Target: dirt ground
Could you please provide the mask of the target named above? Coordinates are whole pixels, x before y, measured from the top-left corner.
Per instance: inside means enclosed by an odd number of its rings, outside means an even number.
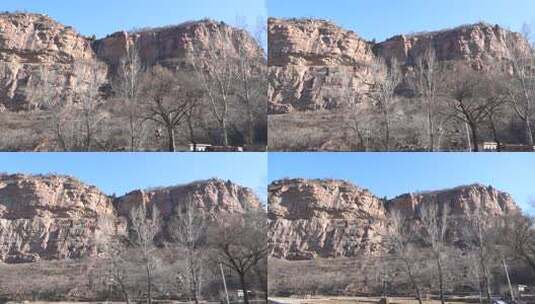
[[[308,298],[270,298],[273,304],[324,304],[322,303],[331,304],[378,304],[381,298],[379,297],[325,297],[320,296],[316,297],[315,296]],[[419,302],[413,298],[403,298],[399,297],[397,298],[390,298],[390,304],[416,304]],[[438,304],[441,302],[438,300],[428,300],[423,303],[430,304]],[[463,304],[467,304],[470,302],[457,301],[453,302],[448,302],[446,303]]]

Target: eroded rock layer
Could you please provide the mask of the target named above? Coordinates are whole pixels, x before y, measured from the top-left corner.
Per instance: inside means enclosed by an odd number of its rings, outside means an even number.
[[[144,29],[134,32],[118,32],[99,40],[81,35],[69,26],[62,25],[45,15],[24,13],[2,13],[0,17],[0,111],[8,110],[15,111],[51,108],[81,101],[92,90],[96,89],[102,98],[110,96],[110,85],[118,75],[120,62],[129,52],[138,51],[142,67],[160,65],[173,69],[182,68],[191,70],[192,58],[196,59],[199,69],[209,72],[218,59],[211,57],[224,55],[232,60],[244,56],[257,64],[259,70],[265,67],[265,58],[262,48],[246,31],[232,27],[222,22],[203,20],[155,29]]]
[[[405,194],[391,200],[381,199],[370,192],[345,181],[331,180],[317,180],[292,179],[273,182],[269,188],[269,215],[270,225],[269,236],[272,257],[292,260],[309,259],[317,257],[349,257],[381,255],[387,250],[386,243],[391,232],[388,219],[393,212],[400,212],[405,216],[414,219],[415,225],[418,221],[420,206],[435,204],[441,208],[447,204],[450,219],[455,222],[448,232],[448,241],[455,245],[463,236],[463,225],[468,217],[476,212],[482,212],[486,218],[516,213],[519,209],[509,194],[497,190],[493,188],[477,184],[439,191]]]
[[[360,92],[362,96],[371,89],[376,77],[371,68],[375,56],[373,52],[373,45],[357,36],[354,32],[344,30],[326,21],[306,19],[298,20],[294,19],[290,20],[269,19],[269,51],[268,55],[270,84],[269,89],[270,112],[275,114],[289,112],[294,110],[301,111],[338,108],[347,103],[359,103],[359,97],[349,96],[351,92]]]
[[[2,108],[16,111],[21,110],[48,109],[59,103],[79,101],[84,96],[91,85],[99,86],[104,83],[107,72],[107,67],[99,62],[91,46],[91,40],[78,34],[75,30],[58,23],[45,15],[20,13],[15,14],[3,13],[0,17],[0,104]]]
[[[327,21],[308,19],[279,19],[271,18],[269,22],[269,114],[280,114],[298,111],[333,110],[359,105],[362,101],[370,101],[369,95],[377,81],[384,77],[384,73],[376,67],[382,62],[390,63],[394,59],[403,66],[403,70],[410,75],[411,67],[415,65],[416,59],[430,49],[434,50],[439,61],[444,62],[466,64],[477,70],[491,70],[510,57],[510,46],[522,49],[529,49],[529,44],[521,35],[502,28],[484,23],[463,26],[448,30],[410,35],[399,35],[380,43],[366,41],[353,32],[339,27]]]
[[[100,250],[107,247],[105,242],[116,236],[127,233],[130,213],[135,208],[145,205],[151,210],[156,206],[160,212],[162,231],[161,237],[166,237],[166,230],[169,221],[186,203],[208,217],[216,219],[226,214],[242,213],[248,208],[261,208],[261,204],[252,191],[232,183],[215,179],[179,186],[144,191],[138,190],[116,199],[103,193],[95,187],[87,185],[71,177],[59,176],[32,176],[20,175],[0,175],[0,261],[8,263],[20,263],[58,259],[73,259],[98,255]]]

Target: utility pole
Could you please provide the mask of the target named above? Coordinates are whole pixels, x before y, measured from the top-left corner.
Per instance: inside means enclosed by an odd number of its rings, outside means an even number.
[[[506,263],[505,258],[502,258],[502,260],[507,279],[508,285],[510,292],[512,302],[515,302],[515,299],[513,290],[509,274],[508,268]]]
[[[227,287],[226,281],[222,265],[223,264],[219,263],[221,273],[224,287],[226,298],[226,303],[229,304],[230,304],[228,292]]]

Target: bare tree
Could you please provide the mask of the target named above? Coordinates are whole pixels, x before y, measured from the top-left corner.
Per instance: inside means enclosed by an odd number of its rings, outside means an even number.
[[[444,289],[444,280],[443,257],[446,239],[446,234],[448,226],[449,207],[445,204],[439,209],[439,202],[430,202],[420,208],[420,222],[425,233],[425,239],[432,251],[436,266],[439,283],[440,300],[442,304],[445,304]]]
[[[535,110],[533,105],[535,97],[535,55],[533,47],[531,45],[524,47],[518,43],[518,36],[510,33],[507,37],[507,43],[510,61],[513,69],[514,85],[511,89],[510,95],[515,112],[522,121],[524,125],[526,140],[526,144],[533,146],[534,144],[532,125],[533,113]],[[528,41],[531,34],[529,26],[524,26],[523,33],[523,37]]]
[[[153,298],[152,290],[153,286],[154,272],[158,266],[158,261],[153,254],[155,250],[154,240],[160,228],[159,217],[159,210],[153,206],[149,215],[146,205],[143,205],[131,210],[130,217],[131,224],[130,228],[132,237],[131,238],[131,243],[140,250],[143,267],[145,272],[147,288],[147,296],[148,304],[152,304]]]
[[[397,100],[395,91],[401,82],[402,80],[402,76],[399,64],[396,59],[392,59],[388,64],[382,59],[377,59],[373,67],[378,75],[386,75],[383,79],[377,82],[373,90],[372,98],[375,99],[383,117],[384,131],[384,146],[386,151],[389,151],[391,147],[391,134],[392,112],[393,103]]]
[[[168,138],[168,151],[172,152],[176,151],[175,128],[181,124],[192,106],[196,103],[200,96],[196,88],[195,80],[192,76],[181,71],[174,74],[167,69],[160,66],[157,66],[146,72],[143,78],[143,90],[144,94],[143,98],[142,107],[144,118],[152,121],[166,129]]]
[[[477,260],[479,267],[479,275],[481,275],[485,284],[485,293],[489,304],[491,301],[491,288],[489,263],[491,263],[492,255],[494,251],[488,228],[488,223],[486,223],[484,219],[488,217],[483,212],[483,205],[475,209],[469,216],[468,221],[468,225],[465,226],[465,231],[467,235],[467,240],[475,247]]]
[[[505,232],[505,239],[509,242],[509,246],[513,249],[513,253],[535,271],[535,218],[518,214],[509,217],[506,219]]]
[[[171,224],[171,233],[179,244],[185,249],[185,269],[190,296],[196,304],[198,304],[201,298],[201,290],[203,267],[204,260],[203,255],[206,238],[206,234],[207,224],[203,216],[196,208],[193,198],[190,194],[183,200],[178,214]]]
[[[238,65],[235,59],[231,55],[228,49],[209,44],[205,49],[201,50],[199,46],[191,44],[191,61],[195,70],[201,79],[200,82],[213,114],[218,124],[223,136],[223,145],[229,146],[229,113],[232,102],[235,96],[235,88],[239,73]],[[220,31],[212,34],[217,37],[212,37],[211,41],[217,42],[229,39],[222,35]],[[228,45],[234,45],[232,42]]]
[[[414,237],[414,231],[410,225],[412,220],[403,216],[399,211],[395,211],[390,215],[390,219],[389,223],[393,232],[390,237],[390,241],[396,255],[400,258],[403,263],[419,304],[422,304],[422,301],[420,288],[414,273],[414,266],[415,262],[414,255],[410,251]]]
[[[89,79],[84,83],[78,84],[86,88],[81,95],[74,100],[75,104],[64,107],[55,117],[54,129],[57,142],[62,150],[67,151],[94,151],[98,143],[98,135],[106,118],[106,113],[100,109],[101,99],[99,89],[99,85],[102,81],[101,65],[97,63],[90,63],[83,61],[73,63],[73,69],[81,74],[85,73],[89,74]]]
[[[502,87],[492,77],[479,74],[466,67],[459,67],[456,73],[452,73],[448,82],[449,93],[451,98],[448,101],[452,117],[462,123],[467,125],[471,134],[471,140],[474,152],[478,152],[480,143],[479,132],[481,124],[488,122],[489,118],[503,105],[506,99],[506,95],[501,90]]]
[[[116,233],[116,224],[111,216],[102,216],[98,218],[98,225],[99,229],[96,234],[95,241],[99,251],[106,252],[109,258],[108,271],[107,273],[109,282],[111,282],[112,286],[119,289],[124,301],[128,304],[131,304],[131,299],[129,285],[129,280],[130,280],[128,263],[124,256],[128,256],[125,252],[127,248],[125,240]]]
[[[267,243],[267,219],[264,210],[250,210],[244,215],[230,215],[220,223],[211,227],[208,236],[208,242],[214,250],[214,257],[216,261],[228,267],[237,273],[244,296],[244,303],[249,304],[248,285],[247,277],[257,264],[265,258],[268,252]]]
[[[247,119],[246,120],[247,129],[246,134],[246,140],[247,144],[253,144],[255,141],[255,130],[257,117],[265,121],[267,98],[267,67],[266,60],[260,48],[263,42],[265,27],[265,23],[260,22],[257,26],[255,42],[258,46],[258,50],[250,50],[250,45],[254,45],[254,43],[249,44],[244,42],[248,39],[247,30],[247,25],[245,21],[238,19],[237,23],[242,32],[240,35],[235,35],[236,39],[235,44],[238,48],[237,91],[236,95],[241,104],[245,107]],[[257,56],[250,54],[253,52],[262,53],[262,55]]]
[[[127,48],[127,52],[125,57],[121,59],[118,71],[118,77],[114,83],[115,90],[124,102],[124,107],[121,113],[125,115],[127,120],[130,145],[130,151],[133,152],[139,150],[141,143],[141,135],[143,132],[144,124],[145,120],[140,112],[140,106],[139,102],[141,93],[141,82],[143,69],[137,46],[134,44]]]
[[[436,151],[439,137],[438,133],[440,132],[442,126],[438,118],[438,96],[441,79],[442,71],[440,71],[434,48],[428,48],[422,55],[417,58],[416,63],[416,82],[417,90],[424,102],[426,107],[427,117],[428,149],[430,152]]]

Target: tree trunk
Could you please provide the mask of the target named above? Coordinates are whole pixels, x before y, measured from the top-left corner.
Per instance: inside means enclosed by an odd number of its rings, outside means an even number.
[[[436,260],[438,273],[439,279],[439,284],[440,298],[441,304],[445,304],[444,290],[443,273],[441,260],[439,255],[437,255]]]
[[[250,146],[251,145],[254,143],[255,135],[255,130],[253,113],[251,109],[250,110],[250,105],[248,105],[248,137],[247,142]]]
[[[243,294],[244,304],[249,304],[249,296],[247,291],[247,285],[245,277],[245,273],[239,273],[240,282],[242,290],[243,290]]]
[[[467,146],[468,152],[472,152],[472,146],[470,134],[470,128],[468,124],[468,123],[465,122],[466,136],[467,142]]]
[[[491,297],[490,280],[488,271],[484,261],[481,257],[480,260],[480,261],[482,272],[484,277],[485,285],[485,291],[488,303],[491,303]]]
[[[130,136],[130,152],[135,152],[135,126],[134,119],[133,117],[129,117]]]
[[[389,115],[387,111],[384,112],[385,118],[385,149],[386,151],[390,151],[390,124]]]
[[[411,284],[412,284],[416,294],[416,298],[417,298],[419,304],[422,304],[421,294],[420,289],[414,277],[412,272],[412,268],[406,258],[404,259],[407,269],[407,270]]]
[[[169,152],[174,152],[176,151],[175,136],[175,131],[173,126],[169,125],[167,126],[168,136],[168,141],[169,147],[168,145]]]
[[[433,116],[432,110],[431,101],[428,101],[428,122],[429,142],[429,152],[434,152],[435,150],[435,142]]]
[[[223,118],[221,121],[221,126],[223,133],[223,144],[225,147],[229,146],[228,133],[227,127],[227,123],[226,118]]]
[[[150,268],[151,267],[147,264],[149,263],[147,259],[146,264],[147,262],[146,266],[147,284],[147,298],[148,296],[147,302],[148,304],[152,304],[152,278]],[[147,258],[148,260],[148,257]]]
[[[529,117],[529,115],[526,115],[526,119],[524,120],[526,132],[526,137],[527,143],[529,146],[533,146],[534,144],[533,134],[531,124]]]
[[[190,265],[191,285],[191,291],[193,298],[193,300],[195,304],[199,304],[199,294],[198,289],[199,291],[198,280],[198,275],[195,269],[195,265],[192,264],[195,264],[191,262],[192,257],[190,255]]]
[[[124,299],[127,304],[130,304],[130,298],[128,292],[127,293],[126,288],[122,282],[120,284],[121,288],[121,291],[123,295]]]
[[[470,127],[472,138],[473,151],[475,152],[479,152],[479,143],[478,130],[476,125],[472,123],[469,124]]]

